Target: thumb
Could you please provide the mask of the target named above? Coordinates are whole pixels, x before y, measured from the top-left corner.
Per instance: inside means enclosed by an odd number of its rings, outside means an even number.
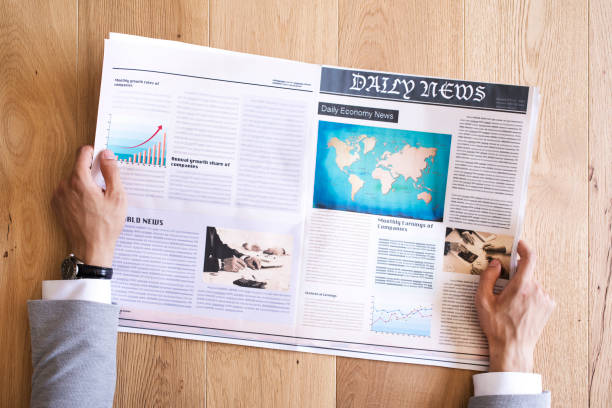
[[[115,156],[113,152],[107,149],[102,152],[100,156],[100,168],[106,184],[106,191],[110,193],[122,189],[122,183],[121,185],[120,175]]]
[[[495,284],[501,273],[501,265],[499,259],[493,259],[489,264],[486,270],[480,274],[480,281],[479,285],[478,290],[479,295],[487,297],[493,295]]]

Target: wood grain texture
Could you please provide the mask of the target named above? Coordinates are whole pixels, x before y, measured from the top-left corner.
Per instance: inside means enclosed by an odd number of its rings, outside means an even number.
[[[206,363],[205,356],[206,343],[202,342],[154,336],[120,333],[118,340],[118,378],[117,391],[115,395],[115,407],[172,407],[205,406]]]
[[[204,44],[216,47],[312,62],[440,76],[539,85],[544,96],[534,155],[524,236],[537,247],[540,260],[539,279],[560,303],[537,350],[536,370],[542,372],[545,387],[553,392],[553,406],[608,406],[612,396],[612,346],[610,342],[612,319],[612,100],[610,76],[612,4],[607,0],[546,1],[542,0],[385,1],[315,0],[258,0],[201,0],[57,0],[52,2],[4,0],[0,4],[0,260],[0,406],[28,406],[31,366],[26,300],[41,297],[41,280],[58,278],[57,264],[69,249],[48,204],[53,188],[72,165],[75,148],[94,139],[104,38],[112,31]],[[116,406],[329,406],[412,407],[464,406],[471,392],[471,371],[388,363],[137,335],[119,334]]]
[[[50,196],[57,182],[70,165],[56,158],[68,157],[72,160],[76,131],[76,2],[72,0],[57,1],[52,4],[36,1],[0,1],[0,288],[0,407],[28,406],[30,395],[31,360],[26,300],[41,297],[41,280],[59,277],[58,260],[63,254],[63,237],[51,213]]]
[[[590,273],[589,298],[589,319],[590,323],[589,342],[589,400],[591,408],[608,406],[612,400],[612,238],[612,70],[612,2],[605,0],[590,0],[589,37],[589,204],[589,269]]]
[[[436,76],[463,78],[463,5],[462,1],[442,0],[426,2],[416,1],[369,1],[357,3],[347,0],[341,0],[339,6],[339,65],[344,66]],[[471,371],[405,364],[399,364],[353,359],[337,358],[337,407],[420,407],[465,406],[471,394]]]
[[[459,407],[467,405],[467,401],[472,393],[472,371],[397,363],[390,363],[366,360],[343,358],[338,358],[337,379],[337,407]]]
[[[209,343],[207,347],[207,407],[327,407],[335,405],[335,357],[303,353],[274,351],[240,346]],[[270,0],[260,1],[210,0],[210,45],[213,47],[316,63],[337,64],[337,4],[335,0],[318,0],[313,2]]]
[[[210,0],[210,46],[218,48],[314,63],[336,64],[337,58],[337,21],[337,0],[314,0],[310,1],[292,0],[260,0],[256,1],[230,0]]]
[[[523,237],[536,249],[538,260],[536,277],[557,302],[557,307],[544,331],[536,351],[535,371],[542,374],[544,387],[552,392],[554,406],[586,406],[588,394],[588,223],[588,193],[587,184],[588,150],[588,126],[587,1],[506,1],[466,0],[465,21],[465,78],[539,86],[543,96],[533,157]]]
[[[447,0],[424,1],[412,0],[371,0],[356,2],[349,0],[339,0],[339,64],[343,66],[424,75],[459,78],[463,77],[463,1]]]
[[[123,1],[119,0],[80,0],[78,19],[78,107],[77,122],[78,144],[93,143],[94,140],[102,65],[104,39],[108,37],[109,31],[182,41],[204,45],[208,45],[208,1],[188,0]],[[121,407],[160,406],[189,406],[199,402],[203,405],[205,389],[205,343],[123,334],[119,336],[118,359],[118,376],[116,392],[116,405]]]
[[[333,357],[313,354],[257,348],[215,343],[207,343],[207,408],[224,407],[308,407],[319,408],[335,406],[335,361]]]
[[[95,131],[102,66],[104,39],[108,37],[109,31],[185,42],[208,46],[208,0],[138,0],[134,1],[118,0],[80,0],[78,34],[79,41],[78,68],[78,134],[83,143],[93,143]]]

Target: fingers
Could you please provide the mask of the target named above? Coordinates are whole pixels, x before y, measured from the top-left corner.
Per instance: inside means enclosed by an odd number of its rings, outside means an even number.
[[[236,262],[240,268],[246,268],[247,266],[247,265],[243,260],[239,258],[235,258],[236,260]]]
[[[481,273],[479,286],[477,292],[477,297],[489,298],[494,296],[494,290],[495,284],[501,273],[501,265],[498,259],[493,259],[489,264],[486,270]]]
[[[237,257],[233,257],[226,260],[225,259],[226,265],[230,266],[229,267],[229,271],[234,272],[236,272],[245,268],[246,266],[245,262]]]
[[[532,278],[535,269],[536,257],[534,251],[527,246],[521,239],[518,244],[517,251],[520,256],[520,261],[518,265],[517,272],[513,278],[521,281]]]
[[[90,170],[92,161],[93,153],[93,147],[89,145],[85,145],[80,147],[77,151],[75,164],[73,170],[73,174],[85,182],[90,181],[93,183],[93,181],[90,175]]]
[[[120,177],[120,173],[115,156],[113,152],[109,150],[103,150],[100,155],[100,168],[106,184],[106,191],[112,194],[118,192],[122,192],[123,188]]]
[[[259,270],[261,266],[261,262],[259,258],[257,257],[250,256],[246,258],[245,257],[246,265],[251,269],[255,269]]]

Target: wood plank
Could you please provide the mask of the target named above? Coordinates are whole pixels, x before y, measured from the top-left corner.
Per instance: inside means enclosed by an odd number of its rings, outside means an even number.
[[[335,361],[333,357],[322,355],[239,346],[215,343],[207,343],[207,407],[317,407],[333,407],[335,403]]]
[[[588,247],[587,129],[587,69],[587,0],[558,2],[550,1],[507,1],[467,0],[465,15],[465,73],[467,79],[507,82],[539,86],[543,95],[537,139],[534,149],[523,237],[536,248],[538,259],[537,278],[558,303],[537,348],[535,370],[543,375],[544,388],[552,391],[554,403],[564,406],[583,406],[587,405],[588,337]]]
[[[212,407],[238,406],[259,407],[320,407],[333,406],[335,399],[335,357],[303,353],[275,351],[231,345],[207,343],[207,406]],[[210,4],[210,45],[214,47],[316,63],[337,64],[337,0],[317,0],[312,2],[271,0],[248,2],[237,0],[212,0]]]
[[[537,367],[557,404],[576,406],[587,403],[586,378],[590,378],[590,405],[603,407],[612,396],[609,378],[612,356],[609,342],[611,319],[611,193],[610,80],[610,3],[602,0],[590,0],[590,48],[585,41],[585,1],[554,8],[551,2],[468,2],[466,16],[466,76],[471,79],[542,84],[545,100],[534,159],[525,236],[537,243],[542,267],[539,277],[561,304],[539,348]],[[52,6],[33,1],[7,1],[0,3],[0,172],[0,226],[4,226],[0,237],[0,319],[2,323],[0,369],[7,374],[0,379],[0,406],[28,406],[31,368],[25,299],[40,297],[40,280],[58,278],[56,265],[68,249],[47,202],[58,179],[71,168],[73,150],[80,144],[93,141],[101,65],[102,40],[110,30],[207,44],[208,18],[206,1],[161,2],[79,1],[78,97],[76,71],[76,0],[54,1]],[[269,0],[262,6],[235,1],[211,4],[211,9],[221,12],[211,25],[214,46],[308,61],[431,75],[459,77],[463,76],[463,32],[456,11],[462,9],[458,2],[368,2],[357,6],[347,1],[340,2],[339,34],[329,16],[336,3],[320,1],[308,7],[296,1],[289,5]],[[213,405],[252,405],[327,406],[333,404],[333,358],[209,343],[207,361],[221,372],[209,373],[209,401]],[[122,334],[119,341],[118,405],[166,405],[170,398],[186,407],[203,398],[204,343]],[[471,373],[464,371],[338,358],[338,405],[459,406],[469,393]],[[590,344],[588,373],[586,365],[586,204],[579,198],[589,195]],[[586,160],[586,94],[583,84],[587,48],[590,52],[589,123],[590,158]],[[250,397],[255,389],[261,394],[279,391],[277,395]],[[543,248],[546,241],[558,242],[557,248]],[[586,162],[590,165],[587,186]]]
[[[458,407],[464,405],[472,391],[472,371],[397,363],[390,363],[366,360],[339,358],[337,373],[338,394],[337,407],[369,407],[373,406],[382,407]]]
[[[339,2],[339,65],[344,66],[435,76],[458,78],[463,77],[463,2],[449,0],[425,1],[369,1],[357,3],[344,0]],[[419,407],[460,406],[465,405],[471,393],[471,371],[405,364],[399,364],[343,358],[337,358],[337,406],[342,407],[382,406],[389,407]]]
[[[81,0],[79,4],[79,22],[78,87],[79,106],[78,119],[78,133],[83,143],[93,143],[95,131],[103,55],[103,40],[108,37],[109,31],[185,42],[208,46],[208,0],[153,0],[138,0],[134,1],[122,0]]]
[[[356,2],[349,0],[339,0],[339,64],[343,66],[424,75],[461,78],[463,74],[463,1],[439,0],[425,2],[416,0],[403,1],[399,0],[371,0]]]
[[[590,324],[589,343],[589,402],[591,407],[604,407],[612,401],[612,316],[612,92],[611,70],[612,66],[612,24],[612,2],[605,0],[589,0],[589,13],[589,268],[590,274],[589,295],[589,320]]]
[[[0,235],[0,370],[0,406],[28,406],[30,397],[31,357],[26,300],[41,298],[41,280],[60,278],[59,265],[64,255],[63,235],[52,214],[50,199],[53,190],[60,177],[73,164],[56,157],[69,157],[71,163],[76,133],[76,2],[72,0],[58,0],[52,4],[38,1],[0,1],[0,115],[0,223],[2,231]]]
[[[77,130],[79,137],[77,145],[94,142],[103,52],[103,40],[108,37],[108,32],[118,32],[208,45],[208,2],[197,0],[158,0],[154,1],[92,0],[79,0],[78,47],[78,120]],[[162,339],[145,336],[123,334],[119,336],[118,356],[118,376],[115,405],[126,406],[161,405],[189,406],[205,399],[205,343],[175,339]],[[143,367],[154,369],[149,375],[143,375]]]
[[[151,407],[155,406],[170,407],[205,406],[205,388],[206,370],[205,353],[206,343],[202,342],[146,335],[120,333],[118,340],[118,366],[119,374],[114,406],[119,407]]]
[[[307,2],[296,0],[268,0],[254,1],[232,0],[210,0],[210,45],[213,47],[237,51],[314,63],[336,64],[337,59],[337,0],[315,0]]]

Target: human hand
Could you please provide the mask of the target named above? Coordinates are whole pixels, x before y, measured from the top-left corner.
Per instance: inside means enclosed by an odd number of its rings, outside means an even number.
[[[242,260],[236,257],[229,257],[231,258],[227,258],[223,259],[223,269],[224,271],[233,272],[237,272],[242,269],[246,268],[246,263]]]
[[[273,255],[281,255],[285,254],[285,250],[283,248],[279,248],[275,247],[276,248],[269,248],[263,251],[264,254]]]
[[[242,247],[247,250],[257,252],[261,251],[261,248],[256,244],[250,244],[246,242],[244,243],[243,243]]]
[[[482,248],[485,252],[490,253],[501,253],[505,254],[507,252],[506,247],[501,245],[499,246],[495,246],[491,244],[484,244]]]
[[[120,178],[119,171],[114,154],[108,150],[103,151],[100,158],[100,166],[106,185],[106,190],[101,189],[94,181],[90,171],[93,151],[92,146],[83,146],[78,150],[76,161],[71,174],[68,179],[61,181],[54,194],[52,203],[60,222],[63,226],[72,252],[86,264],[103,267],[111,267],[115,245],[124,225],[127,210],[126,197]]]
[[[261,267],[261,262],[259,258],[257,257],[248,256],[243,260],[245,261],[247,266],[251,269],[255,269],[259,270]]]
[[[473,245],[474,243],[474,239],[470,233],[471,232],[466,231],[462,231],[460,235],[465,243]]]
[[[539,337],[555,306],[554,300],[545,293],[533,276],[536,261],[535,255],[524,242],[520,241],[518,247],[520,258],[516,273],[503,290],[497,295],[492,292],[501,271],[501,263],[495,259],[490,262],[489,266],[480,276],[480,282],[475,299],[481,327],[487,337],[489,343],[490,365],[490,371],[495,372],[505,371],[518,372],[531,372],[533,368],[533,353]]]

